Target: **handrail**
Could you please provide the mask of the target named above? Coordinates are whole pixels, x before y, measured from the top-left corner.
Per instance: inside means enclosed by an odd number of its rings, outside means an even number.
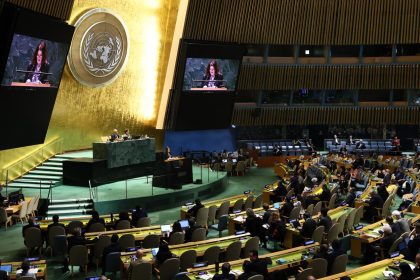
[[[57,154],[62,153],[62,138],[58,137],[49,141],[28,154],[15,162],[11,163],[2,168],[1,174],[0,181],[4,181],[6,185],[11,181],[21,176],[49,158],[54,156]],[[30,160],[32,160],[36,163],[31,163],[29,167],[25,167],[24,164]]]

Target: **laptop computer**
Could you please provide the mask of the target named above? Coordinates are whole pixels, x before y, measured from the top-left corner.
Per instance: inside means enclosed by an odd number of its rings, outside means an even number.
[[[159,248],[152,248],[151,250],[153,258],[154,257],[157,255],[157,254],[159,250]]]
[[[4,265],[0,265],[0,270],[6,271],[7,273],[8,274],[12,272],[12,264],[8,264]]]
[[[169,225],[161,225],[161,231],[164,232],[170,232],[171,230],[171,226]]]
[[[281,203],[280,202],[276,202],[273,204],[273,208],[278,209],[280,209],[281,205]]]
[[[185,230],[189,228],[189,224],[188,220],[184,219],[186,220],[181,220],[179,221],[182,229]]]

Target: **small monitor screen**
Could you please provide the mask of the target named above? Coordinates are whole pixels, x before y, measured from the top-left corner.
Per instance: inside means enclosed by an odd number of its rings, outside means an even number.
[[[304,242],[304,245],[309,245],[314,244],[314,240],[311,240]]]
[[[159,250],[159,248],[152,248],[151,250],[153,258],[154,257],[157,255],[157,254]]]
[[[240,210],[234,210],[233,213],[236,214],[240,213],[242,211]]]
[[[237,235],[245,234],[247,232],[244,230],[239,230],[241,231],[237,231],[236,230],[235,235]]]
[[[273,208],[278,209],[279,209],[281,205],[280,202],[276,202],[275,204],[274,202]]]
[[[180,220],[180,224],[182,229],[186,229],[190,227],[189,226],[188,220]]]
[[[86,277],[85,280],[99,280],[102,278],[99,276],[94,276],[90,277]]]
[[[3,78],[1,84],[5,86],[31,87],[46,88],[58,88],[61,78],[69,47],[69,44],[62,43],[24,35],[15,33],[11,45]]]
[[[393,258],[398,257],[400,254],[398,251],[396,252],[394,252],[390,254],[390,257]]]
[[[38,257],[31,257],[29,258],[25,258],[25,261],[29,261],[30,262],[34,261],[38,261],[41,259]]]
[[[193,264],[193,268],[198,268],[207,266],[208,263],[206,262],[198,262],[200,263],[195,263]]]
[[[171,230],[171,226],[169,225],[161,225],[161,231],[164,232],[170,232]]]
[[[0,270],[7,271],[5,272],[11,273],[12,271],[12,265],[10,264],[6,265],[0,265]]]
[[[227,163],[227,159],[222,159],[222,163]]]

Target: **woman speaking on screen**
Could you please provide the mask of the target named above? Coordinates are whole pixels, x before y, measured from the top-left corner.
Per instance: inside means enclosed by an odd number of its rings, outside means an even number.
[[[46,73],[48,72],[49,68],[47,57],[47,50],[45,42],[41,41],[35,50],[31,63],[27,69],[28,73],[26,74],[25,79],[26,83],[41,83],[43,84],[48,83],[48,78]]]
[[[203,88],[219,88],[223,86],[223,76],[219,71],[219,69],[216,61],[215,60],[211,60],[207,66],[205,74],[202,79],[203,80],[202,85]]]

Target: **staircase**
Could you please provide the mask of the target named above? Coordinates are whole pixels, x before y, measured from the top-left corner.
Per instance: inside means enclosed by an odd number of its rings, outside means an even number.
[[[55,186],[60,183],[61,183],[63,176],[62,162],[73,158],[63,155],[56,155],[35,168],[27,173],[21,177],[8,184],[8,187],[13,188],[34,189],[48,189]]]
[[[63,217],[67,218],[83,216],[89,217],[92,212],[94,206],[94,202],[88,198],[83,198],[79,199],[75,199],[55,200],[50,201],[47,212],[47,219],[52,217],[54,215],[59,215],[61,219]]]

